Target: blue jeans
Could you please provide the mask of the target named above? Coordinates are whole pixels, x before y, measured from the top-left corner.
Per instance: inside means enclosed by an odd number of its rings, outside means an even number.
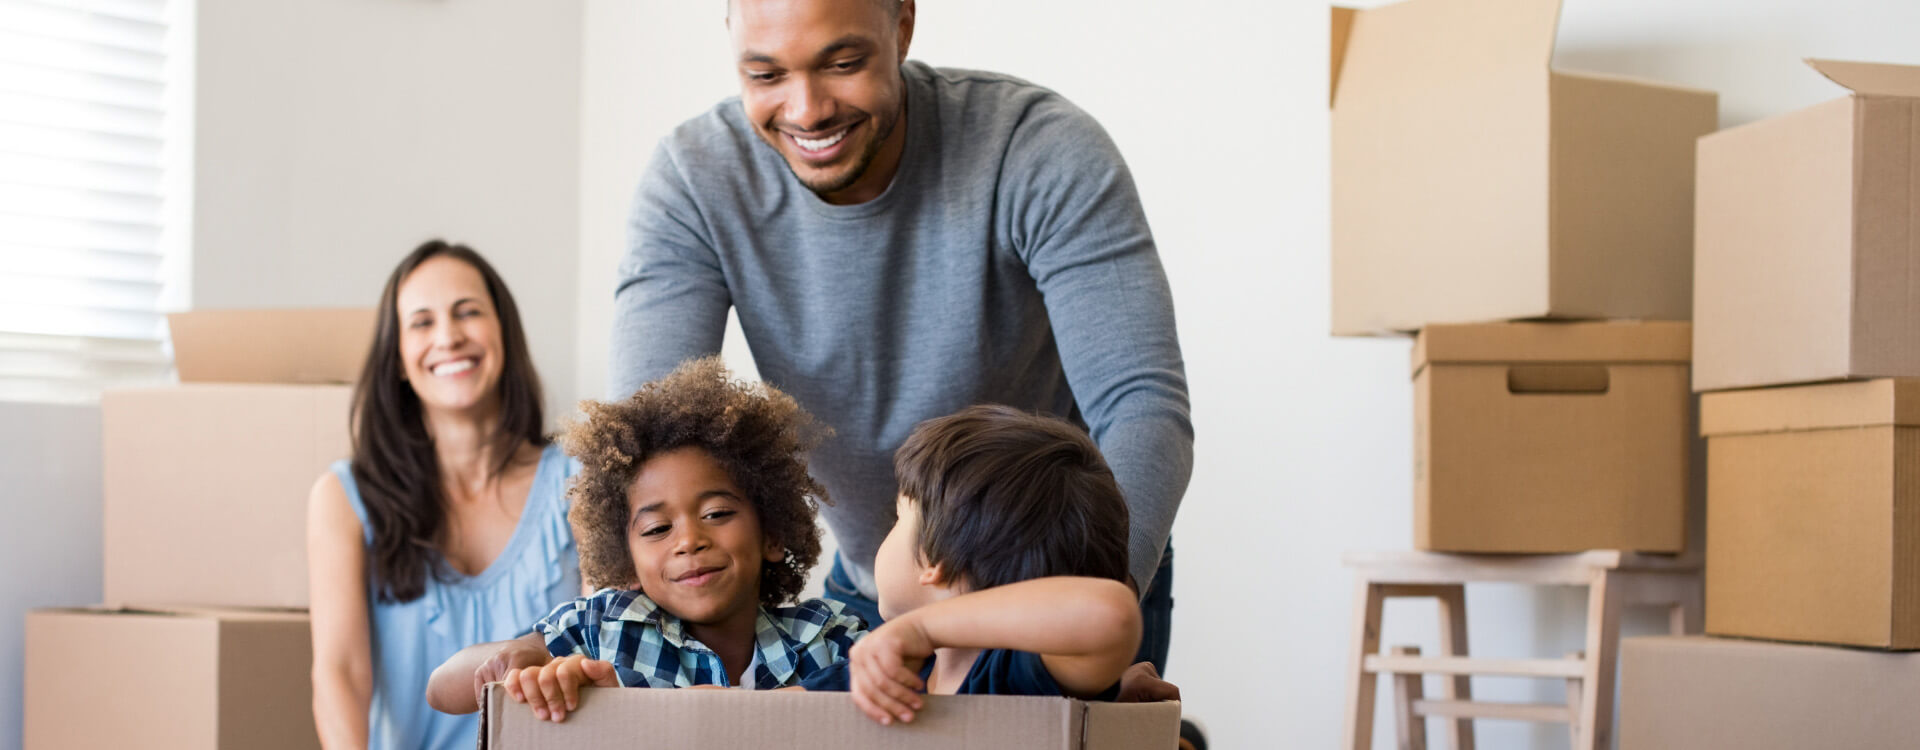
[[[1173,606],[1171,590],[1173,583],[1173,549],[1169,540],[1152,583],[1141,603],[1143,622],[1143,639],[1135,661],[1150,661],[1161,674],[1165,674],[1170,638],[1171,615]],[[859,592],[844,569],[841,557],[836,553],[833,566],[825,583],[825,598],[839,602],[849,611],[863,619],[870,628],[878,627],[883,621],[878,612],[877,603]]]

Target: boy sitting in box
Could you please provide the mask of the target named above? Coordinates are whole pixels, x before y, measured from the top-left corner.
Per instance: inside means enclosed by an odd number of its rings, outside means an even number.
[[[1128,583],[1128,509],[1103,457],[1088,436],[1067,423],[1000,406],[978,406],[920,424],[895,455],[898,519],[876,554],[875,571],[881,614],[887,621],[853,646],[848,659],[801,680],[806,689],[849,691],[858,708],[881,724],[911,721],[924,693],[1068,696],[1112,700],[1142,638],[1142,625],[1136,595]]]

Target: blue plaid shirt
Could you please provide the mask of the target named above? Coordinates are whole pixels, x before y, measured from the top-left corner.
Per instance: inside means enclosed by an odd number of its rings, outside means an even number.
[[[608,588],[561,605],[534,627],[544,638],[549,652],[557,658],[577,654],[612,663],[623,686],[666,688],[706,685],[731,686],[719,655],[687,633],[681,620],[638,591]],[[745,680],[755,689],[770,689],[794,685],[813,673],[845,660],[854,641],[866,631],[862,622],[836,602],[812,598],[792,607],[760,608],[756,629],[756,652]]]

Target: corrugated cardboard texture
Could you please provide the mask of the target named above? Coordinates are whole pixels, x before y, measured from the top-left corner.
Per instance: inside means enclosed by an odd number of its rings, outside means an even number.
[[[1712,93],[1595,77],[1552,74],[1548,68],[1558,17],[1559,3],[1534,0],[1410,0],[1335,17],[1334,48],[1345,52],[1333,77],[1332,148],[1332,329],[1337,336],[1409,331],[1434,323],[1545,317],[1686,318],[1691,235],[1684,207],[1691,193],[1692,143],[1714,125],[1717,102]]]
[[[104,599],[111,606],[191,605],[302,608],[306,606],[305,511],[309,490],[331,462],[349,455],[348,418],[350,388],[341,386],[244,385],[188,384],[174,387],[113,391],[103,395]]]
[[[1686,363],[1690,358],[1691,326],[1683,322],[1600,322],[1576,323],[1449,324],[1422,328],[1412,350],[1412,368],[1415,373],[1429,363]]]
[[[1093,704],[1061,698],[990,696],[930,696],[912,724],[878,725],[857,711],[845,693],[767,692],[712,690],[583,689],[579,709],[559,724],[536,720],[527,706],[511,702],[497,684],[488,688],[480,750],[515,750],[558,747],[635,746],[670,748],[782,748],[788,750],[850,750],[909,747],[919,750],[1134,750],[1164,750],[1177,744],[1180,704]]]
[[[177,371],[182,382],[350,384],[355,381],[371,345],[376,317],[372,308],[341,308],[337,309],[203,310],[168,315]]]
[[[1657,122],[1695,136],[1717,129],[1717,96],[1703,92],[1645,85],[1632,80],[1557,72],[1552,75],[1550,274],[1551,303],[1555,316],[1596,318],[1621,317],[1624,311],[1636,311],[1638,317],[1688,320],[1691,312],[1695,140],[1691,137],[1648,138],[1646,122]]]
[[[1738,748],[1742,750],[1871,749],[1913,747],[1920,734],[1920,712],[1913,711],[1913,696],[1920,694],[1920,654],[1901,654],[1699,637],[1628,638],[1622,643],[1620,683],[1620,747],[1624,750],[1663,750],[1669,748]]]
[[[1714,634],[1887,648],[1920,648],[1920,623],[1915,622],[1913,538],[1916,463],[1920,463],[1920,429],[1880,426],[1710,437],[1708,443],[1708,540],[1706,575],[1706,629]]]
[[[1695,390],[1706,391],[1856,378],[1920,376],[1920,116],[1915,115],[1920,100],[1895,95],[1920,90],[1920,67],[1809,61],[1829,77],[1862,93],[1705,137],[1700,142],[1697,208]]]
[[[1701,394],[1701,433],[1708,436],[1783,432],[1848,427],[1895,425],[1920,427],[1920,379],[1884,379],[1875,380]]]
[[[152,748],[158,750],[239,750],[255,748],[318,748],[311,716],[309,624],[304,614],[225,612],[134,613],[93,610],[37,610],[26,616],[24,750],[66,750],[72,748]]]

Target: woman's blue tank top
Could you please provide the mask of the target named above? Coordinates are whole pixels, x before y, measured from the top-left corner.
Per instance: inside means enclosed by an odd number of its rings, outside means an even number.
[[[443,580],[428,576],[423,596],[408,602],[382,602],[368,585],[374,683],[369,718],[369,750],[468,750],[475,746],[479,724],[478,714],[457,716],[440,713],[426,704],[425,691],[430,673],[457,651],[472,644],[518,638],[560,603],[579,597],[581,589],[575,545],[567,518],[566,484],[578,467],[553,444],[543,452],[517,526],[507,546],[491,565],[473,577],[449,572]],[[348,460],[331,465],[371,542],[371,526]]]

